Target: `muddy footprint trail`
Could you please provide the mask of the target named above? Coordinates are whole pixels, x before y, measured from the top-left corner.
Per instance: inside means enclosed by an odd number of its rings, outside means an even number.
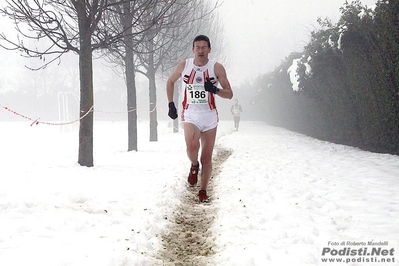
[[[181,199],[181,204],[174,209],[173,223],[171,229],[168,234],[162,236],[163,245],[163,249],[159,254],[160,259],[164,262],[164,265],[184,266],[193,265],[197,266],[208,265],[208,259],[215,254],[213,250],[216,236],[213,236],[209,230],[215,218],[217,211],[216,207],[212,203],[212,197],[215,183],[213,179],[220,174],[222,165],[232,153],[231,151],[220,147],[215,147],[216,155],[213,156],[213,171],[211,179],[209,183],[207,192],[211,199],[210,203],[199,203],[197,195],[198,191],[198,187],[187,187],[186,191],[180,195]]]

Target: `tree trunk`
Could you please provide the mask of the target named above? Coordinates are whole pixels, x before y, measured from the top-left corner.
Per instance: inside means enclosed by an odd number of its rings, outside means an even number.
[[[91,109],[94,105],[93,86],[93,77],[92,54],[91,42],[90,19],[84,16],[85,12],[78,12],[80,40],[79,65],[80,81],[80,111],[79,118],[81,116],[79,132],[79,148],[78,163],[82,166],[93,167],[93,113]]]
[[[180,82],[177,82],[175,85],[174,93],[173,98],[173,100],[176,105],[177,112],[179,115],[179,107],[182,105],[179,102]],[[178,133],[179,131],[179,119],[174,119],[173,122],[173,133]],[[179,85],[177,85],[178,83]]]
[[[135,75],[135,71],[133,59],[133,52],[130,47],[126,47],[125,66],[126,75],[127,97],[128,124],[128,151],[138,150],[137,139],[137,101],[136,96]]]
[[[124,29],[124,38],[125,54],[124,58],[125,68],[126,85],[127,91],[127,100],[128,122],[128,151],[138,151],[137,130],[137,100],[136,95],[135,72],[134,58],[133,47],[132,22],[131,9],[131,3],[126,1],[123,5],[123,12],[121,12],[121,17],[122,25]]]
[[[158,141],[157,126],[158,126],[157,119],[157,99],[156,92],[155,75],[155,71],[150,71],[149,76],[149,96],[150,126],[150,141]]]
[[[150,119],[150,141],[158,141],[157,126],[158,125],[157,118],[157,103],[156,88],[155,75],[156,73],[154,65],[154,54],[150,52],[149,59],[148,71],[149,87],[149,109],[150,115],[149,113]],[[150,45],[149,50],[152,51],[154,46],[153,45],[153,40],[152,38],[149,42]]]

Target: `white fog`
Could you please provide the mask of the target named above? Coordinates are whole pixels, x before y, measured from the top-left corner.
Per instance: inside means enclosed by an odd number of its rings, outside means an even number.
[[[249,96],[247,92],[238,90],[239,85],[245,82],[251,82],[259,76],[273,70],[286,56],[295,51],[302,51],[310,37],[310,32],[317,27],[317,17],[328,17],[334,20],[338,19],[340,14],[339,9],[343,4],[344,0],[305,0],[301,1],[289,0],[279,2],[268,0],[226,0],[218,2],[222,5],[217,9],[223,26],[223,47],[214,47],[210,56],[218,61],[218,51],[222,51],[225,56],[221,62],[225,67],[236,98],[243,104],[243,108],[248,109]],[[42,63],[38,60],[22,58],[18,52],[0,49],[0,55],[2,59],[0,63],[0,94],[10,90],[35,92],[38,98],[45,90],[50,91],[56,86],[57,91],[66,92],[69,101],[76,102],[70,104],[77,107],[76,98],[79,94],[77,70],[78,64],[77,55],[72,53],[63,56],[60,60],[49,65],[45,70],[33,71],[26,69],[25,65],[36,67]],[[111,67],[103,67],[106,63],[95,59],[94,74],[95,103],[97,110],[114,113],[113,119],[123,119],[125,106],[124,99],[126,97],[124,81],[121,77],[115,74]],[[30,99],[29,105],[22,102],[5,102],[0,100],[0,104],[24,113],[24,115],[44,119],[54,119],[54,115],[49,115],[34,106],[35,99]],[[148,119],[148,91],[146,79],[138,73],[137,78],[137,87],[138,113],[139,119]],[[165,91],[164,80],[159,79],[157,85],[158,119],[168,119],[166,112],[167,106]],[[16,34],[10,21],[4,17],[0,17],[1,25],[0,31],[14,38]],[[219,101],[219,106],[221,118],[227,118],[229,114],[228,109],[233,101]],[[109,101],[108,97],[102,98],[99,92],[103,90],[115,90],[115,101]],[[0,119],[13,120],[15,116],[1,110]],[[361,2],[369,6],[374,5],[374,0],[365,0]],[[35,110],[19,109],[23,105],[33,106]],[[243,119],[251,119],[252,115],[244,112]],[[51,110],[57,109],[58,102],[48,103],[55,107]],[[200,34],[206,34],[212,29],[204,29]],[[104,115],[99,114],[96,118],[107,119]],[[123,99],[119,103],[115,102],[118,97]]]
[[[149,96],[148,81],[140,73],[136,75],[138,128],[137,133],[138,151],[126,152],[127,136],[126,86],[123,77],[114,66],[102,59],[94,59],[94,167],[84,167],[77,161],[79,129],[79,83],[78,56],[70,52],[41,70],[33,71],[25,67],[38,68],[44,61],[21,57],[19,52],[0,49],[0,123],[2,132],[0,136],[0,265],[13,266],[37,265],[46,266],[139,266],[194,265],[198,266],[329,265],[331,261],[354,265],[394,265],[397,254],[399,231],[398,181],[399,159],[397,155],[375,153],[314,138],[260,121],[263,106],[253,104],[256,78],[275,70],[292,52],[301,52],[310,39],[311,31],[318,29],[317,19],[327,17],[336,23],[345,0],[219,0],[220,6],[217,10],[223,27],[222,42],[216,42],[209,56],[225,66],[234,94],[231,100],[217,98],[219,121],[214,152],[212,158],[213,168],[209,187],[210,203],[198,202],[199,185],[187,187],[187,156],[183,130],[175,132],[169,117],[165,86],[166,74],[157,79],[157,112],[159,140],[149,141]],[[338,252],[346,251],[346,245],[357,252],[360,245],[370,246],[369,250],[378,251],[379,263],[358,263],[352,255],[337,257]],[[230,109],[236,98],[242,106],[240,129],[234,128]],[[0,16],[0,32],[15,38],[17,34],[9,20]],[[214,30],[205,28],[202,32],[192,32],[192,38],[199,34],[209,35]],[[290,103],[277,101],[273,96],[273,106],[285,107]],[[375,0],[362,0],[362,5],[373,6]],[[288,80],[282,85],[291,93]],[[359,259],[371,259],[368,253]],[[74,122],[61,127],[59,123]],[[299,109],[292,105],[293,113]]]

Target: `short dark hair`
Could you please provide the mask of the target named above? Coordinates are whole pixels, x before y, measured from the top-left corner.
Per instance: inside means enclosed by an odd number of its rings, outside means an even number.
[[[209,49],[211,46],[211,45],[210,41],[208,37],[204,35],[199,35],[195,37],[193,42],[193,46],[194,48],[194,43],[197,41],[206,41],[208,44]]]

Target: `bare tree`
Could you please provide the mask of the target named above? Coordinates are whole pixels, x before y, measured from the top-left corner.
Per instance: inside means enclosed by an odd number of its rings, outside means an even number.
[[[140,43],[140,50],[137,55],[140,61],[140,68],[136,70],[148,78],[149,82],[149,101],[150,123],[150,141],[158,141],[157,126],[157,112],[156,75],[159,70],[169,69],[175,65],[177,60],[187,53],[193,38],[193,33],[201,27],[209,27],[213,17],[213,13],[220,3],[217,1],[212,5],[211,3],[198,0],[194,1],[186,0],[180,0],[175,2],[165,15],[151,30],[144,32],[143,42]],[[148,13],[146,20],[153,20],[153,14]],[[218,28],[211,28],[213,32]]]
[[[159,23],[149,31],[145,32],[143,35],[143,40],[139,45],[139,52],[137,55],[140,64],[136,71],[147,77],[149,81],[149,106],[150,128],[150,141],[158,141],[157,126],[157,106],[156,83],[156,74],[159,68],[163,65],[163,61],[169,59],[164,55],[172,50],[177,54],[181,51],[178,49],[173,49],[174,41],[180,41],[179,38],[173,39],[176,35],[170,33],[180,28],[179,26],[187,20],[185,14],[193,13],[194,7],[198,6],[197,1],[182,0],[178,0],[174,5]],[[153,19],[153,14],[148,11],[146,19],[150,21]]]
[[[0,9],[0,13],[7,16],[14,21],[15,27],[19,35],[15,41],[7,37],[4,33],[0,34],[1,46],[6,49],[21,51],[25,56],[43,59],[43,67],[58,59],[65,53],[71,51],[79,54],[80,102],[80,112],[79,147],[78,163],[83,166],[93,167],[93,108],[94,104],[93,87],[93,50],[105,48],[121,40],[125,35],[126,28],[119,30],[107,24],[115,15],[112,14],[117,6],[129,4],[138,1],[128,0],[23,0],[6,0],[4,7]],[[50,40],[50,44],[42,49],[25,45],[29,39],[38,42],[44,40]]]
[[[110,52],[108,55],[109,60],[121,66],[122,66],[126,82],[127,92],[128,126],[128,151],[138,150],[137,139],[137,103],[135,79],[137,67],[137,54],[140,53],[140,44],[144,41],[144,37],[149,31],[149,34],[154,31],[154,27],[158,27],[163,22],[170,12],[171,8],[180,0],[161,1],[159,0],[148,1],[142,0],[126,2],[122,5],[117,5],[114,8],[119,18],[110,20],[109,25],[124,32],[123,41],[115,44],[109,47]]]

